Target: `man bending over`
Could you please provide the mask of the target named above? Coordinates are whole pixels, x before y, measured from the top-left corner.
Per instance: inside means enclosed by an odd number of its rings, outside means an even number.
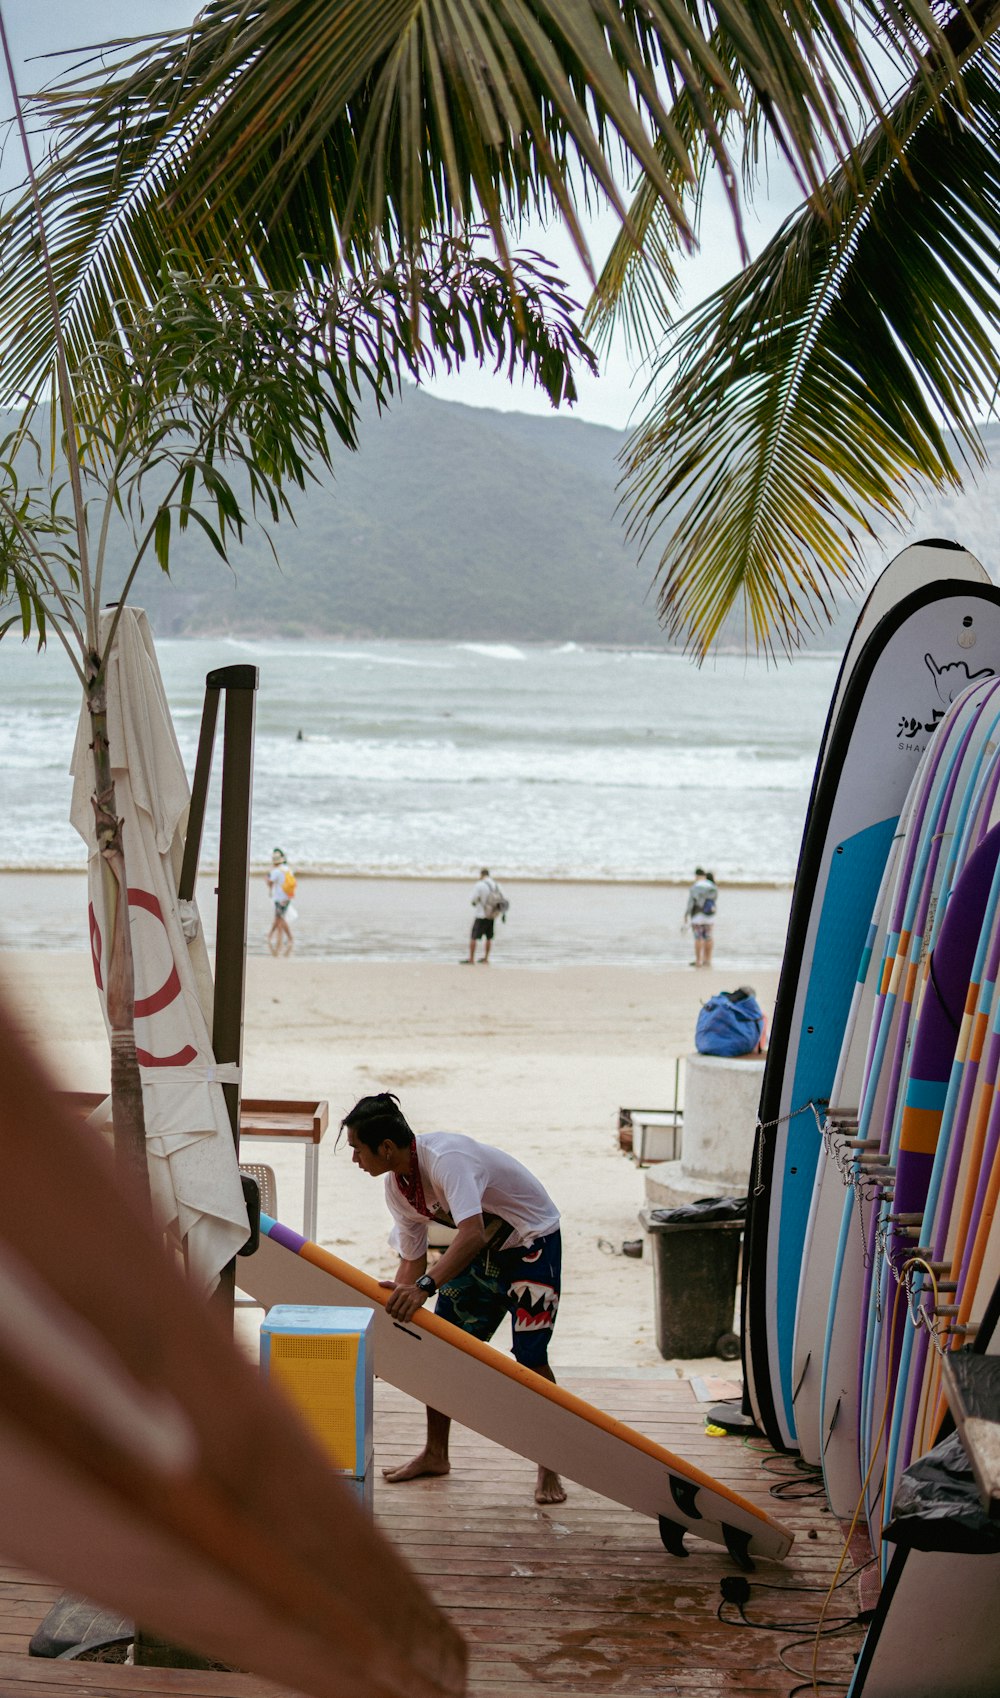
[[[511,1316],[513,1353],[517,1362],[555,1384],[546,1354],[560,1298],[561,1242],[558,1211],[540,1182],[519,1161],[502,1151],[461,1134],[441,1132],[414,1135],[392,1092],[362,1097],[342,1121],[355,1164],[372,1177],[384,1176],[386,1201],[393,1220],[392,1244],[401,1257],[395,1280],[382,1282],[391,1293],[386,1306],[391,1318],[404,1324],[435,1294],[435,1313],[481,1341],[490,1341],[506,1313]],[[428,1407],[426,1448],[403,1467],[382,1470],[386,1479],[395,1483],[449,1472],[450,1417]],[[430,1274],[427,1270],[428,1225],[433,1220],[455,1228],[457,1234]],[[557,1474],[539,1464],[534,1499],[541,1504],[561,1503],[567,1495]]]

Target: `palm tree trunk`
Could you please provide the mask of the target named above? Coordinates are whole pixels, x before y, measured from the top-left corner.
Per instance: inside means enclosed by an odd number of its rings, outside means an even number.
[[[93,652],[88,658],[85,694],[91,725],[95,788],[93,800],[98,851],[101,862],[108,949],[105,990],[106,1010],[111,1033],[111,1093],[116,1167],[120,1181],[145,1211],[151,1211],[141,1079],[136,1052],[134,1020],[134,970],[130,931],[128,897],[121,823],[117,815],[107,722],[106,669],[101,656]]]

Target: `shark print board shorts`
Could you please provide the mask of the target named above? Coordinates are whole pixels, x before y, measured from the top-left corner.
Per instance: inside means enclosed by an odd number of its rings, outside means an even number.
[[[507,1251],[484,1251],[461,1273],[441,1287],[437,1299],[435,1313],[481,1341],[490,1341],[507,1313],[512,1319],[512,1351],[519,1364],[534,1369],[544,1366],[559,1303],[561,1271],[561,1235],[559,1230],[532,1244]]]

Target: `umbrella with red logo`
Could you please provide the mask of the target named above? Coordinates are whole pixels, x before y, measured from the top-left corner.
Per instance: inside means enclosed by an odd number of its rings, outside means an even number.
[[[211,1036],[212,978],[197,904],[177,900],[190,794],[145,612],[123,607],[107,668],[108,732],[117,811],[121,819],[135,981],[135,1034],[141,1077],[151,1195],[155,1221],[183,1253],[190,1277],[200,1289],[209,1290],[248,1236],[248,1225],[233,1137],[222,1086],[237,1079],[235,1067],[216,1063]],[[90,715],[82,712],[72,764],[74,782],[70,818],[89,848],[89,928],[95,977],[107,1020],[106,986],[109,928],[94,823]],[[113,614],[105,613],[103,638]]]

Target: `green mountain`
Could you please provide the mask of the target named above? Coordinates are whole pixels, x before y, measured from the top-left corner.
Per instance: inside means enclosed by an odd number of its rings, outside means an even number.
[[[469,408],[408,388],[394,407],[380,417],[372,406],[363,418],[359,453],[338,452],[334,476],[325,475],[295,498],[295,522],[283,521],[272,534],[277,563],[266,538],[253,526],[226,568],[197,529],[175,541],[171,577],[165,579],[150,558],[133,590],[132,601],[147,608],[159,635],[224,634],[466,639],[668,646],[656,615],[655,552],[641,562],[617,509],[618,456],[626,435],[562,415],[537,416]],[[885,532],[867,552],[874,571],[908,542],[927,536],[951,537],[971,549],[996,576],[995,554],[1000,530],[1000,472],[988,468],[963,496],[929,496],[908,528]],[[844,646],[857,608],[844,590],[833,627],[816,632],[807,646],[831,651]],[[742,648],[742,623],[736,616],[720,647]],[[985,432],[990,450],[1000,452],[1000,426]],[[117,580],[112,559],[109,594]]]
[[[283,521],[273,534],[279,568],[264,538],[250,532],[229,573],[200,536],[181,541],[169,582],[147,567],[132,599],[146,606],[159,633],[177,635],[215,631],[284,635],[316,634],[381,637],[553,640],[632,644],[664,644],[649,587],[653,567],[639,564],[616,511],[617,454],[624,434],[557,415],[543,418],[476,409],[439,401],[411,388],[390,412],[365,417],[358,454],[340,453],[333,478],[325,477],[295,499],[295,525]]]

